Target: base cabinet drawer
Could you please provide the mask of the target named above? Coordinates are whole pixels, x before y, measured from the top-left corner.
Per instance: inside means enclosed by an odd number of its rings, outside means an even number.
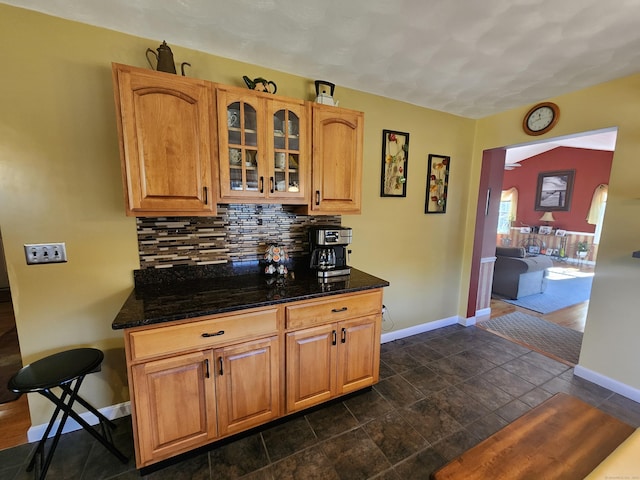
[[[131,331],[128,335],[132,361],[137,361],[168,354],[193,349],[212,347],[226,344],[247,338],[253,338],[277,333],[277,308],[228,315],[221,317],[200,319],[196,321],[154,328],[147,328]]]
[[[366,315],[381,313],[382,307],[382,291],[375,291],[368,293],[362,293],[350,295],[340,295],[326,299],[290,305],[285,308],[286,329],[295,329],[330,322],[334,322]]]

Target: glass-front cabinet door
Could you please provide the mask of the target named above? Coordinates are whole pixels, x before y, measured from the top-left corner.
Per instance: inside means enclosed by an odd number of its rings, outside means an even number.
[[[269,186],[268,197],[273,198],[285,198],[293,201],[298,200],[304,200],[307,181],[306,176],[308,171],[307,138],[306,110],[303,102],[279,101],[268,102],[268,125],[274,125],[269,138],[268,156],[269,168]]]
[[[263,160],[266,143],[265,139],[262,100],[250,94],[237,93],[220,89],[218,93],[218,117],[220,182],[220,198],[237,198],[261,196],[265,194],[265,185]]]
[[[270,201],[291,204],[307,204],[306,194],[309,182],[308,125],[308,109],[303,100],[281,98],[277,96],[229,87],[219,87],[217,91],[220,195],[221,201]]]

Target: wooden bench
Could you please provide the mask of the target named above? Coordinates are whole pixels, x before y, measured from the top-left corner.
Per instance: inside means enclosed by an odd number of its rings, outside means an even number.
[[[634,432],[634,428],[570,395],[559,393],[431,474],[431,480],[536,479],[571,479],[582,480]]]

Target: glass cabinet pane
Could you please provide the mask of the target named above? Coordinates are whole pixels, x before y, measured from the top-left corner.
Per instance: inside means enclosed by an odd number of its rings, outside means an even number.
[[[299,192],[299,171],[300,147],[299,134],[300,118],[293,112],[287,109],[283,109],[275,112],[273,117],[274,131],[274,155],[273,159],[274,175],[274,188],[276,192]]]
[[[229,188],[233,191],[259,191],[258,149],[258,136],[257,113],[255,107],[241,101],[231,103],[227,107],[227,126],[228,130],[230,182]]]

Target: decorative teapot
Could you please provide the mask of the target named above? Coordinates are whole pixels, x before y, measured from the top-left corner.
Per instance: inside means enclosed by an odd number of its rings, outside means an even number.
[[[145,54],[151,68],[158,71],[176,74],[176,69],[172,52],[169,46],[168,46],[165,41],[157,48],[157,54],[150,48],[148,48]],[[190,67],[191,63],[183,62],[181,65],[181,71],[183,77],[185,73],[184,69],[185,65]],[[148,55],[150,52],[156,59],[156,67],[154,67]]]
[[[249,89],[275,94],[277,90],[277,85],[272,81],[267,81],[266,79],[259,77],[252,80],[245,75],[243,79]]]
[[[335,84],[325,81],[320,80],[316,80],[315,82],[316,96],[316,103],[337,106],[339,102],[333,100],[333,95],[335,87]],[[328,89],[329,93],[326,93]]]

